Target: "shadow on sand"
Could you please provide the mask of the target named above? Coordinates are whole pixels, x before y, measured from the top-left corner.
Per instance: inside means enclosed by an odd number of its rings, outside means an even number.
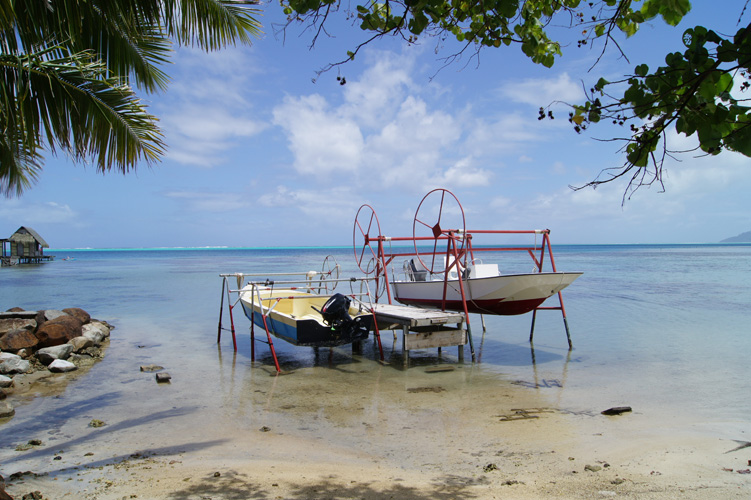
[[[370,482],[365,481],[344,485],[332,480],[324,480],[303,484],[290,483],[286,488],[287,492],[274,491],[278,486],[267,488],[256,483],[243,474],[231,470],[218,477],[208,476],[202,478],[196,483],[191,484],[183,489],[173,492],[167,497],[171,500],[187,500],[197,498],[221,498],[227,500],[237,500],[279,498],[283,497],[287,500],[321,498],[332,500],[356,499],[374,499],[393,498],[403,500],[446,500],[460,498],[477,498],[471,488],[489,482],[483,478],[468,478],[448,475],[440,482],[435,482],[430,488],[401,485],[397,479],[388,489],[375,489]]]

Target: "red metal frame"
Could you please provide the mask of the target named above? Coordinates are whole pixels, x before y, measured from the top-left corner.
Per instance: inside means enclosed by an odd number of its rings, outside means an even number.
[[[425,268],[433,274],[438,274],[434,268],[436,256],[442,253],[438,251],[440,242],[446,240],[445,260],[447,268],[439,272],[444,274],[444,290],[442,307],[445,311],[446,294],[450,272],[461,263],[466,268],[468,259],[472,262],[475,258],[475,252],[514,252],[525,251],[529,253],[538,272],[543,272],[546,254],[553,272],[557,272],[550,239],[550,230],[483,230],[445,229],[441,227],[441,217],[440,212],[437,223],[433,226],[419,219],[420,203],[414,220],[412,237],[387,237],[380,234],[380,224],[377,224],[379,235],[370,234],[372,223],[368,225],[367,232],[355,219],[355,229],[359,228],[363,237],[363,246],[359,253],[364,256],[367,247],[377,260],[375,280],[378,288],[380,278],[384,280],[389,304],[393,303],[389,282],[389,267],[397,257],[417,257]],[[542,235],[542,242],[540,246],[526,247],[484,247],[476,248],[471,244],[476,235]],[[538,306],[533,311],[529,342],[533,342],[535,321],[538,310],[560,310],[563,318],[569,350],[573,348],[561,291],[558,295],[559,306]],[[472,341],[468,310],[462,273],[457,272],[473,361],[475,357]],[[414,246],[414,251],[387,252],[384,243],[409,242]],[[434,250],[428,253],[432,258],[430,267],[423,261],[418,248],[420,242],[431,242]],[[418,222],[432,231],[432,236],[425,237],[417,236],[416,230]],[[423,200],[437,191],[442,191],[439,209],[442,212],[446,193],[452,194],[445,190],[433,190]],[[356,231],[353,238],[355,257],[358,255]],[[370,220],[377,220],[374,210]],[[461,208],[462,222],[464,224],[464,212]]]

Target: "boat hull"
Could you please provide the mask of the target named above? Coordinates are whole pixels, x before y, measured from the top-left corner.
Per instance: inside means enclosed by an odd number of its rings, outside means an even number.
[[[546,299],[564,289],[583,273],[573,273],[555,272],[506,275],[463,280],[468,312],[482,314],[505,315],[517,315],[529,312],[540,306]],[[464,308],[459,280],[438,281],[398,281],[393,283],[394,297],[401,303],[414,306],[463,312]]]
[[[325,324],[319,311],[331,296],[321,296],[297,290],[282,289],[278,290],[264,289],[257,290],[254,297],[250,287],[240,292],[240,299],[245,315],[256,325],[264,329],[268,328],[269,333],[294,345],[317,347],[329,347],[350,344],[367,338],[372,327],[373,315],[365,311],[360,311],[355,307],[350,307],[349,313],[355,322],[353,325],[337,328],[333,328]]]

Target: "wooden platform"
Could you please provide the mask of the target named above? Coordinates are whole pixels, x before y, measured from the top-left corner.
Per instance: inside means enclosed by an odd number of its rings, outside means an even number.
[[[461,363],[464,359],[464,346],[467,342],[467,333],[464,327],[464,317],[461,313],[426,309],[409,306],[377,303],[373,305],[379,330],[390,330],[403,329],[403,339],[404,365],[408,367],[409,357],[409,350],[458,346],[458,358]]]

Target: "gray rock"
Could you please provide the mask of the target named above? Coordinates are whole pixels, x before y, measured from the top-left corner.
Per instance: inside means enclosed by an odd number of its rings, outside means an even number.
[[[46,322],[47,321],[48,321],[56,318],[62,316],[68,316],[68,314],[63,311],[59,310],[45,310],[41,312],[43,312],[43,316]]]
[[[22,359],[19,355],[6,352],[0,352],[0,362],[3,362],[7,360],[16,359]]]
[[[0,401],[0,418],[5,418],[12,417],[15,413],[15,411],[11,405],[6,401]]]
[[[80,336],[72,339],[67,343],[73,347],[73,351],[77,353],[82,351],[90,347],[94,346],[94,342],[91,338]]]
[[[16,359],[11,358],[0,362],[0,374],[10,374],[27,373],[31,371],[31,365],[28,360],[24,360],[17,356],[16,355]]]
[[[68,361],[57,359],[52,362],[48,367],[49,370],[56,373],[63,373],[73,371],[77,369],[76,365]]]
[[[109,328],[103,323],[95,321],[82,326],[82,336],[91,339],[95,345],[99,345],[109,336],[110,332]]]
[[[37,356],[40,362],[46,365],[48,365],[57,359],[66,360],[74,350],[74,346],[68,343],[56,346],[44,348],[37,351]]]
[[[0,375],[0,388],[7,388],[12,386],[13,385],[13,381],[11,378],[4,375]]]

